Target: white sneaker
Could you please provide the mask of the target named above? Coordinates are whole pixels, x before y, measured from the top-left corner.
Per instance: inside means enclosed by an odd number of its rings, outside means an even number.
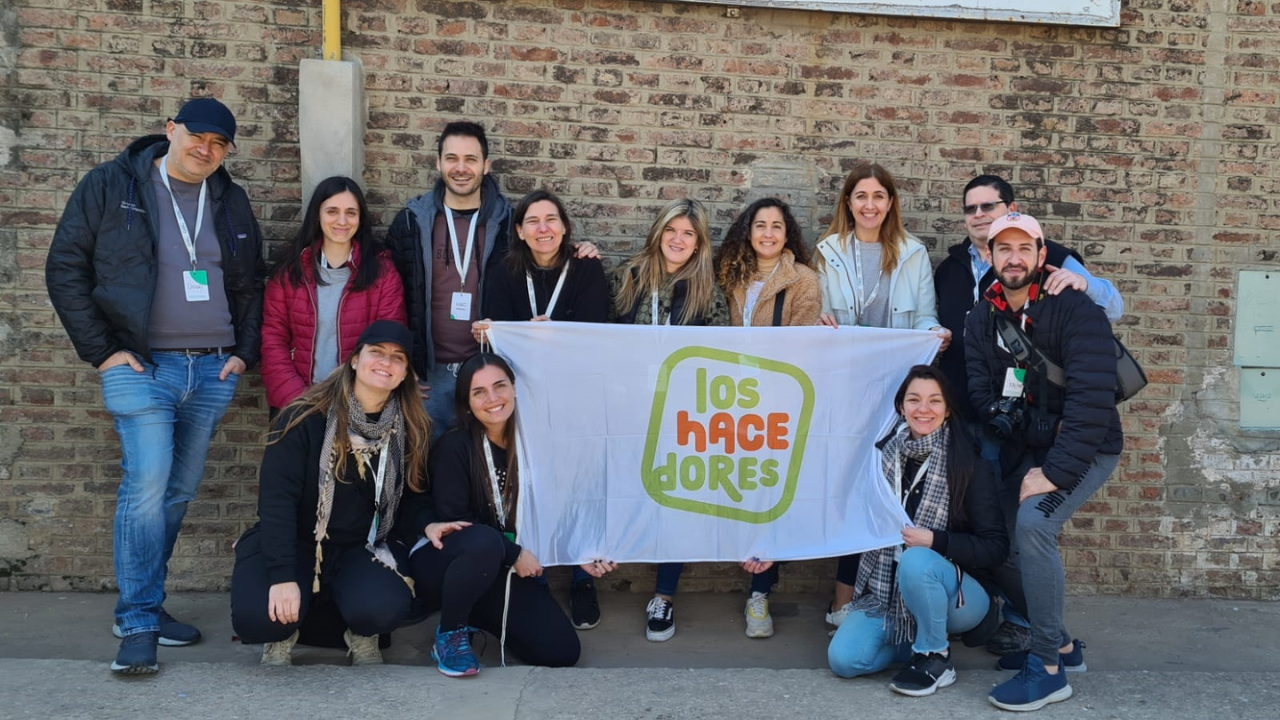
[[[852,600],[842,606],[837,610],[827,612],[825,616],[826,623],[834,627],[839,628],[852,611]]]
[[[291,656],[292,650],[298,639],[300,633],[296,631],[284,641],[264,644],[262,655],[260,659],[260,666],[288,666],[292,664]]]
[[[344,633],[344,641],[349,649],[353,666],[370,665],[379,665],[383,663],[378,636],[362,636],[356,635],[348,628]]]
[[[746,636],[750,638],[767,638],[772,636],[774,632],[773,623],[769,610],[768,595],[754,590],[746,603],[744,614],[746,621]]]

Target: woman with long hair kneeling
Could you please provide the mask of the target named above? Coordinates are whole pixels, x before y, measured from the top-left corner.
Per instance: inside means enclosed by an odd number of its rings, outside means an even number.
[[[516,394],[514,373],[501,357],[481,352],[462,364],[458,372],[455,398],[458,426],[441,437],[431,451],[429,489],[406,510],[406,520],[423,531],[408,563],[426,612],[440,608],[440,620],[432,650],[439,672],[452,677],[475,675],[480,667],[470,643],[470,633],[477,627],[505,640],[505,646],[530,665],[559,667],[575,665],[581,648],[572,623],[539,578],[544,570],[536,557],[517,543],[516,507],[521,486],[515,427]],[[610,568],[593,568],[596,578]]]
[[[949,652],[948,633],[966,633],[994,618],[994,603],[975,575],[1001,564],[1008,554],[1009,542],[1000,507],[997,485],[987,462],[975,462],[965,429],[953,420],[953,403],[945,376],[935,366],[913,366],[895,395],[895,408],[906,421],[882,442],[882,468],[911,522],[902,529],[903,544],[863,553],[856,580],[851,611],[834,635],[828,650],[829,664],[836,674],[847,678],[879,672],[894,662],[908,662],[890,681],[892,691],[911,696],[926,696],[955,682],[955,669]]]
[[[423,484],[429,421],[418,398],[416,377],[409,361],[413,342],[405,325],[383,319],[370,325],[358,338],[354,351],[334,372],[285,407],[274,423],[261,465],[258,522],[236,544],[231,596],[233,628],[245,643],[264,643],[262,665],[290,665],[292,649],[317,595],[326,594],[347,627],[343,636],[355,665],[382,663],[377,635],[392,632],[410,616],[413,593],[409,580],[399,572],[408,550],[392,533],[404,488],[418,489]]]

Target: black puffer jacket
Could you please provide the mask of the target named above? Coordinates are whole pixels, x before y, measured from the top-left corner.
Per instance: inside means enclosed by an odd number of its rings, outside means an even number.
[[[977,304],[975,300],[975,283],[978,290],[978,299],[995,280],[994,272],[989,268],[982,278],[975,281],[970,252],[971,240],[967,239],[948,248],[948,255],[936,268],[934,274],[935,291],[938,304],[938,318],[941,325],[953,333],[952,341],[947,350],[940,355],[939,366],[947,377],[958,401],[960,417],[973,421],[977,413],[968,403],[968,377],[965,356],[965,319]],[[1060,268],[1069,256],[1083,264],[1083,259],[1076,251],[1052,241],[1046,241],[1047,263]]]
[[[1102,310],[1083,293],[1069,288],[1054,296],[1045,296],[1026,308],[1029,336],[1048,359],[1065,369],[1066,389],[1042,383],[1034,371],[1027,372],[1025,385],[1037,407],[1062,418],[1051,448],[1037,461],[1048,480],[1065,491],[1075,487],[1098,454],[1118,454],[1124,447],[1119,415],[1115,406],[1116,364],[1111,326]],[[1007,369],[1016,366],[1012,356],[996,344],[995,307],[986,299],[967,318],[965,328],[965,351],[971,404],[982,414],[1001,395]],[[1012,456],[1014,466],[1027,449],[1018,438],[1005,442],[1001,460]]]
[[[127,350],[150,362],[148,329],[158,270],[156,220],[159,206],[149,177],[155,160],[168,152],[169,143],[163,134],[139,138],[114,159],[93,169],[80,181],[67,204],[54,235],[46,263],[46,281],[50,298],[80,358],[96,367],[117,351]],[[251,367],[259,360],[265,266],[262,257],[262,236],[245,191],[234,183],[226,170],[220,167],[207,181],[213,222],[221,250],[225,289],[235,334],[234,354]]]

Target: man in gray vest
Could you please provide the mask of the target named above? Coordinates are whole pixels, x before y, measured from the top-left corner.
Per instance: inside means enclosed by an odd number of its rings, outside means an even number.
[[[105,408],[111,413],[122,448],[122,469],[114,527],[113,552],[119,595],[113,631],[122,641],[111,671],[129,676],[157,672],[157,645],[178,646],[198,642],[201,632],[164,611],[166,570],[188,503],[196,497],[212,435],[229,405],[241,374],[258,359],[262,308],[262,239],[247,196],[221,165],[235,138],[236,122],[228,107],[211,98],[190,100],[166,126],[165,134],[139,138],[114,159],[91,170],[76,187],[57,227],[46,262],[46,280],[50,298],[80,358],[99,370]]]

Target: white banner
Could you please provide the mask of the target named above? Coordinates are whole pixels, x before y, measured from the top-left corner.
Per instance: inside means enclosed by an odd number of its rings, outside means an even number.
[[[521,484],[518,512],[519,541],[547,566],[578,564],[603,557],[617,562],[797,560],[861,552],[897,543],[906,517],[885,481],[874,444],[893,424],[892,397],[910,366],[932,359],[940,343],[933,332],[860,328],[717,328],[530,322],[493,324],[490,336],[495,351],[509,361],[516,375]]]

